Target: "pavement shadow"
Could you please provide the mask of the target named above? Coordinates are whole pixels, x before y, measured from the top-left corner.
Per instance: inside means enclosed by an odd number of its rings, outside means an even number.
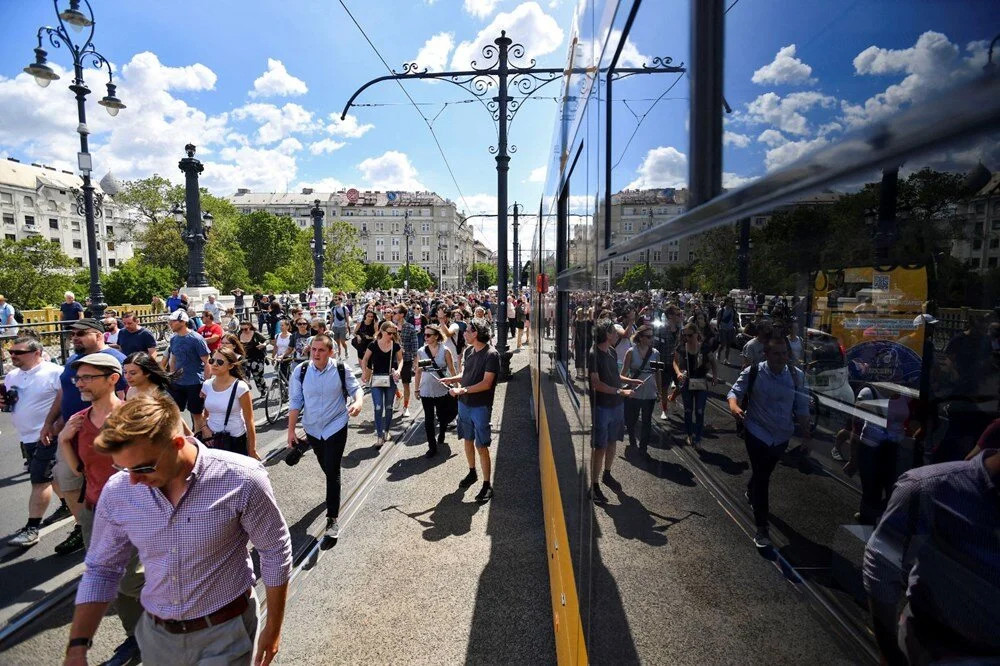
[[[638,447],[626,446],[620,457],[634,466],[660,479],[668,481],[685,486],[696,486],[694,474],[686,467],[678,463],[665,461],[652,457],[647,450]]]
[[[647,509],[641,501],[625,492],[620,482],[615,479],[606,479],[605,486],[611,490],[618,500],[617,504],[609,503],[600,507],[613,520],[617,534],[622,538],[630,540],[637,539],[650,546],[659,547],[667,544],[666,532],[670,527],[695,515],[705,517],[698,512],[690,511],[680,517],[666,516]],[[658,525],[656,519],[664,522]]]
[[[0,479],[0,489],[9,486],[21,484],[29,481],[29,474],[26,470]]]
[[[737,476],[741,475],[749,469],[749,463],[745,461],[737,461],[722,453],[707,450],[701,447],[696,450],[699,459],[704,463],[717,468],[722,472],[730,475]]]
[[[779,517],[772,515],[769,520],[773,528],[784,536],[790,542],[779,550],[780,554],[794,566],[798,575],[808,581],[830,588],[846,591],[860,604],[864,604],[866,597],[863,585],[862,572],[859,563],[849,560],[826,545],[807,538]],[[833,571],[850,572],[848,576],[842,573],[835,581]]]
[[[423,473],[441,465],[458,454],[454,453],[446,442],[444,445],[438,447],[436,455],[431,458],[426,458],[424,454],[401,459],[392,464],[387,471],[387,482],[402,481]]]
[[[347,469],[358,467],[362,462],[376,458],[380,454],[380,450],[373,444],[366,447],[360,447],[352,449],[348,454],[342,457],[341,467]]]
[[[425,540],[433,542],[439,541],[449,537],[467,534],[471,531],[473,517],[484,505],[474,501],[468,502],[463,500],[468,489],[459,488],[454,491],[442,497],[438,504],[426,510],[414,512],[407,512],[400,509],[398,505],[393,505],[383,508],[383,512],[395,510],[412,519],[424,528],[422,536]]]

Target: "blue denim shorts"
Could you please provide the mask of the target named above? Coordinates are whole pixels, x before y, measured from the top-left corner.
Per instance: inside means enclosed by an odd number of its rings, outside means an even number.
[[[610,443],[621,441],[624,437],[624,403],[613,407],[594,406],[594,426],[592,448],[603,449]]]
[[[490,408],[486,406],[469,407],[459,400],[458,405],[457,432],[460,438],[464,440],[473,440],[476,447],[484,448],[489,447],[491,443]]]

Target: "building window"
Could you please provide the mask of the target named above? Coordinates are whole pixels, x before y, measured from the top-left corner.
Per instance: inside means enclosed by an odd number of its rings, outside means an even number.
[[[109,267],[113,267],[112,268],[116,266],[116,259],[114,258],[109,258],[108,263]]]
[[[653,261],[658,262],[662,261],[661,260],[661,251],[654,251],[652,255]]]
[[[8,240],[12,241],[16,241],[17,239],[15,234],[5,234],[5,238]]]
[[[1000,219],[996,219],[998,220],[993,220],[991,224],[991,230],[995,231],[1000,230]]]
[[[422,236],[421,239],[421,246],[425,247],[429,247],[430,243],[430,237],[428,236]]]
[[[14,225],[15,219],[13,214],[3,213],[3,220],[4,224],[9,225]]]
[[[982,249],[983,242],[981,238],[976,238],[975,240],[974,238],[972,245],[974,250],[978,250]]]
[[[989,268],[993,268],[997,267],[998,263],[998,258],[994,256],[995,257],[989,257],[988,262],[988,266]]]
[[[430,227],[431,227],[430,223],[425,222],[421,224],[421,232],[424,233],[429,233],[430,231]]]
[[[624,231],[627,232],[632,232],[633,230],[633,223],[630,221],[624,223]]]
[[[111,241],[107,242],[106,247],[108,251],[114,251],[115,249],[115,243]]]
[[[73,249],[82,249],[82,244],[81,240],[74,240],[73,239],[72,244]]]
[[[421,209],[420,214],[423,217],[429,217],[431,214],[431,210],[429,209]]]
[[[8,204],[12,204],[12,194],[4,192],[5,193],[0,193],[0,203]]]
[[[50,200],[46,203],[48,203],[48,210],[50,211],[54,211],[58,210],[56,201],[52,200]]]
[[[384,261],[384,254],[386,254],[382,251],[377,251],[376,254],[376,261],[380,262]]]
[[[376,241],[376,246],[379,247],[383,247],[384,245],[384,238],[377,238]]]
[[[422,254],[422,262],[426,262],[430,261],[430,252],[428,251],[423,251]]]
[[[25,224],[28,226],[34,226],[35,224],[35,220],[34,216],[30,216],[26,215],[24,218]]]
[[[970,259],[969,263],[972,268],[979,268],[981,264],[980,258],[977,257],[975,258]]]
[[[27,206],[33,206],[34,204],[33,199],[29,196],[24,196],[23,200],[23,204]]]
[[[378,232],[384,232],[385,230],[385,226],[384,222],[380,221],[377,221],[373,224],[375,224],[375,231]]]
[[[974,233],[977,235],[982,235],[984,228],[984,224],[981,222],[977,222],[975,225],[974,229]]]
[[[989,245],[990,249],[995,249],[1000,248],[1000,238],[995,237],[990,239],[990,243]]]
[[[106,234],[109,235],[114,235],[114,229],[113,225],[107,225],[106,228]]]
[[[60,241],[59,238],[50,238],[50,242],[55,245],[60,245]]]
[[[71,229],[74,230],[79,231],[80,229],[80,221],[78,220],[71,220]]]
[[[979,202],[975,203],[975,210],[976,214],[983,214],[985,211],[985,202]]]
[[[49,225],[50,229],[59,229],[59,224],[58,219],[49,218]]]
[[[81,266],[83,265],[83,258],[81,257],[76,257],[75,259],[76,265]]]
[[[391,240],[391,244],[394,248],[399,246],[399,238],[393,237]]]
[[[442,217],[447,217],[448,213],[447,210],[443,209],[442,208],[439,212],[439,216]]]
[[[97,262],[99,267],[103,267],[103,260],[99,258],[98,258]]]
[[[399,262],[400,253],[397,251],[392,251],[391,254],[391,261],[395,262]]]

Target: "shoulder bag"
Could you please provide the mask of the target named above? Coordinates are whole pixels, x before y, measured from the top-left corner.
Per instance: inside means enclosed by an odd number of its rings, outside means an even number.
[[[436,360],[432,354],[430,354],[429,347],[425,345],[423,351],[431,361],[432,365],[434,369],[438,374],[441,379],[445,376],[444,371],[436,362]]]
[[[210,441],[210,447],[220,449],[231,450],[234,438],[226,429],[228,425],[228,421],[230,417],[234,403],[239,382],[237,379],[233,384],[224,420],[223,430],[212,434]]]
[[[685,350],[687,365],[688,378],[687,379],[687,390],[692,391],[704,391],[708,390],[708,379],[704,377],[696,378],[690,376],[692,371],[691,362],[691,353]],[[698,356],[696,354],[695,359],[697,360]]]

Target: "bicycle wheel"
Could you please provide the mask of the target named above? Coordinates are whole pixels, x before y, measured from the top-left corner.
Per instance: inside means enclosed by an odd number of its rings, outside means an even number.
[[[271,424],[279,418],[284,404],[284,389],[281,380],[275,377],[271,382],[267,389],[265,396],[265,416],[268,423]]]

